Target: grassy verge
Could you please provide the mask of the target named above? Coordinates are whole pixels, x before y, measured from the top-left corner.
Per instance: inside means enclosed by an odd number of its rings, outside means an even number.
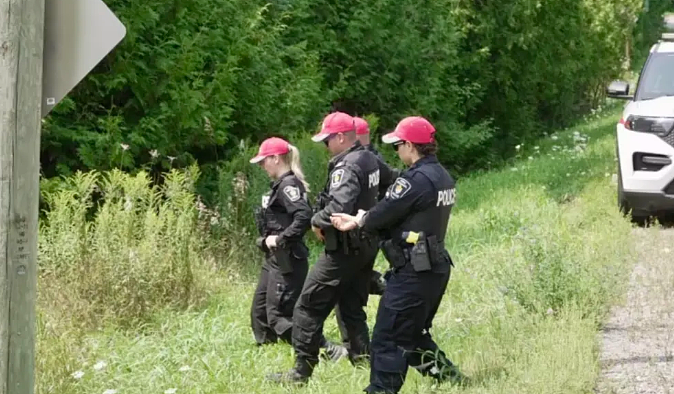
[[[614,111],[538,142],[538,146],[523,146],[511,167],[458,180],[458,204],[451,222],[447,245],[456,265],[447,293],[436,318],[432,334],[452,359],[477,381],[475,385],[463,390],[446,385],[436,387],[411,370],[403,393],[591,393],[598,373],[596,331],[614,297],[621,294],[631,260],[630,224],[617,213],[611,175],[614,171],[614,123],[618,113]],[[368,370],[352,368],[347,361],[320,364],[309,386],[301,389],[272,386],[263,380],[265,374],[292,366],[292,349],[286,345],[255,348],[249,326],[249,310],[255,279],[232,271],[203,275],[197,266],[194,280],[209,282],[208,303],[187,310],[163,309],[131,331],[109,321],[95,329],[54,330],[50,315],[42,305],[40,326],[38,393],[46,393],[136,393],[359,393],[368,383]],[[333,339],[339,338],[333,316],[326,322],[326,335]],[[371,328],[379,297],[372,297],[367,308]],[[377,265],[382,270],[385,264],[380,255]]]

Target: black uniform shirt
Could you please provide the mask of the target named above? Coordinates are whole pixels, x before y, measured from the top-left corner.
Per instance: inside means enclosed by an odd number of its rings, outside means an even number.
[[[277,244],[281,247],[290,242],[299,242],[310,227],[310,223],[312,210],[307,200],[306,190],[303,183],[290,171],[284,174],[271,184],[271,190],[262,197],[262,208],[265,209],[265,224],[270,234],[278,235]]]
[[[363,220],[363,227],[365,231],[382,233],[387,238],[392,238],[396,241],[401,240],[402,233],[406,231],[424,232],[427,236],[434,235],[440,240],[444,240],[452,207],[455,202],[455,182],[449,173],[439,163],[435,155],[430,155],[422,158],[401,174],[386,192],[386,197],[367,213]]]
[[[365,149],[360,142],[356,141],[352,147],[332,158],[328,165],[329,178],[322,194],[327,195],[327,200],[311,220],[313,226],[323,229],[332,227],[330,218],[333,213],[343,212],[353,214],[357,213],[359,209],[367,210],[373,207],[377,200],[379,181],[379,166],[376,156],[371,152]]]

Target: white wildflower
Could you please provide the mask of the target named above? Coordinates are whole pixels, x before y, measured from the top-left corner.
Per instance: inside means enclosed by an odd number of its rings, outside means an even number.
[[[149,152],[152,158],[156,158],[160,155],[159,154],[158,150],[154,149],[152,150],[149,151]]]
[[[127,196],[125,199],[124,208],[125,211],[131,211],[133,207],[133,204],[130,197]]]
[[[94,370],[100,370],[106,367],[107,365],[108,364],[104,361],[99,361],[93,366]]]
[[[520,150],[521,146],[520,144],[516,145],[515,148],[516,150]]]
[[[534,159],[531,155],[530,157],[529,155],[528,160],[533,160]]]
[[[170,161],[171,163],[177,158],[172,156],[171,156],[167,156],[167,157]]]
[[[550,138],[553,140],[558,140],[558,136],[556,135],[554,135]]]
[[[463,319],[461,318],[456,318],[455,321],[460,323],[460,321],[461,323]]]
[[[514,167],[510,169],[512,170],[510,171],[518,171],[518,168]]]
[[[71,376],[75,379],[79,380],[80,379],[84,376],[85,373],[82,371],[75,371]]]
[[[547,311],[547,314],[550,315],[554,314],[554,310],[551,308],[550,307]]]
[[[175,394],[177,390],[176,388],[171,388],[166,390],[165,389],[164,394]]]
[[[191,367],[187,365],[185,365],[179,368],[180,373],[181,372],[186,372],[192,369],[191,368]]]
[[[129,145],[127,144],[121,143],[120,145],[122,149],[123,150],[125,151],[129,149]]]

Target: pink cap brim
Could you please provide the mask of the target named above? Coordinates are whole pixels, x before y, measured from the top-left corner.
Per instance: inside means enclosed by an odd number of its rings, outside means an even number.
[[[315,142],[320,142],[326,139],[330,134],[326,133],[325,134],[321,133],[315,135],[310,139]]]
[[[401,139],[395,132],[391,132],[382,136],[382,142],[388,144],[395,143],[401,141]]]
[[[255,164],[261,162],[267,156],[262,156],[258,155],[249,160],[250,163]]]

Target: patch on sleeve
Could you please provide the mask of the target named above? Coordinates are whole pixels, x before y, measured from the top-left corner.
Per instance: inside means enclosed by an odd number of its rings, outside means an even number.
[[[301,198],[301,194],[299,188],[295,186],[289,185],[283,189],[283,191],[286,196],[291,202],[295,202],[299,200]]]
[[[411,185],[409,181],[403,178],[397,178],[395,182],[391,187],[389,191],[387,191],[387,197],[394,199],[398,199],[404,196],[411,189]]]
[[[341,168],[334,171],[331,176],[331,188],[335,188],[339,186],[342,182],[344,177],[344,169]]]
[[[261,206],[266,209],[268,207],[270,199],[270,196],[268,195],[263,195],[262,197]]]

